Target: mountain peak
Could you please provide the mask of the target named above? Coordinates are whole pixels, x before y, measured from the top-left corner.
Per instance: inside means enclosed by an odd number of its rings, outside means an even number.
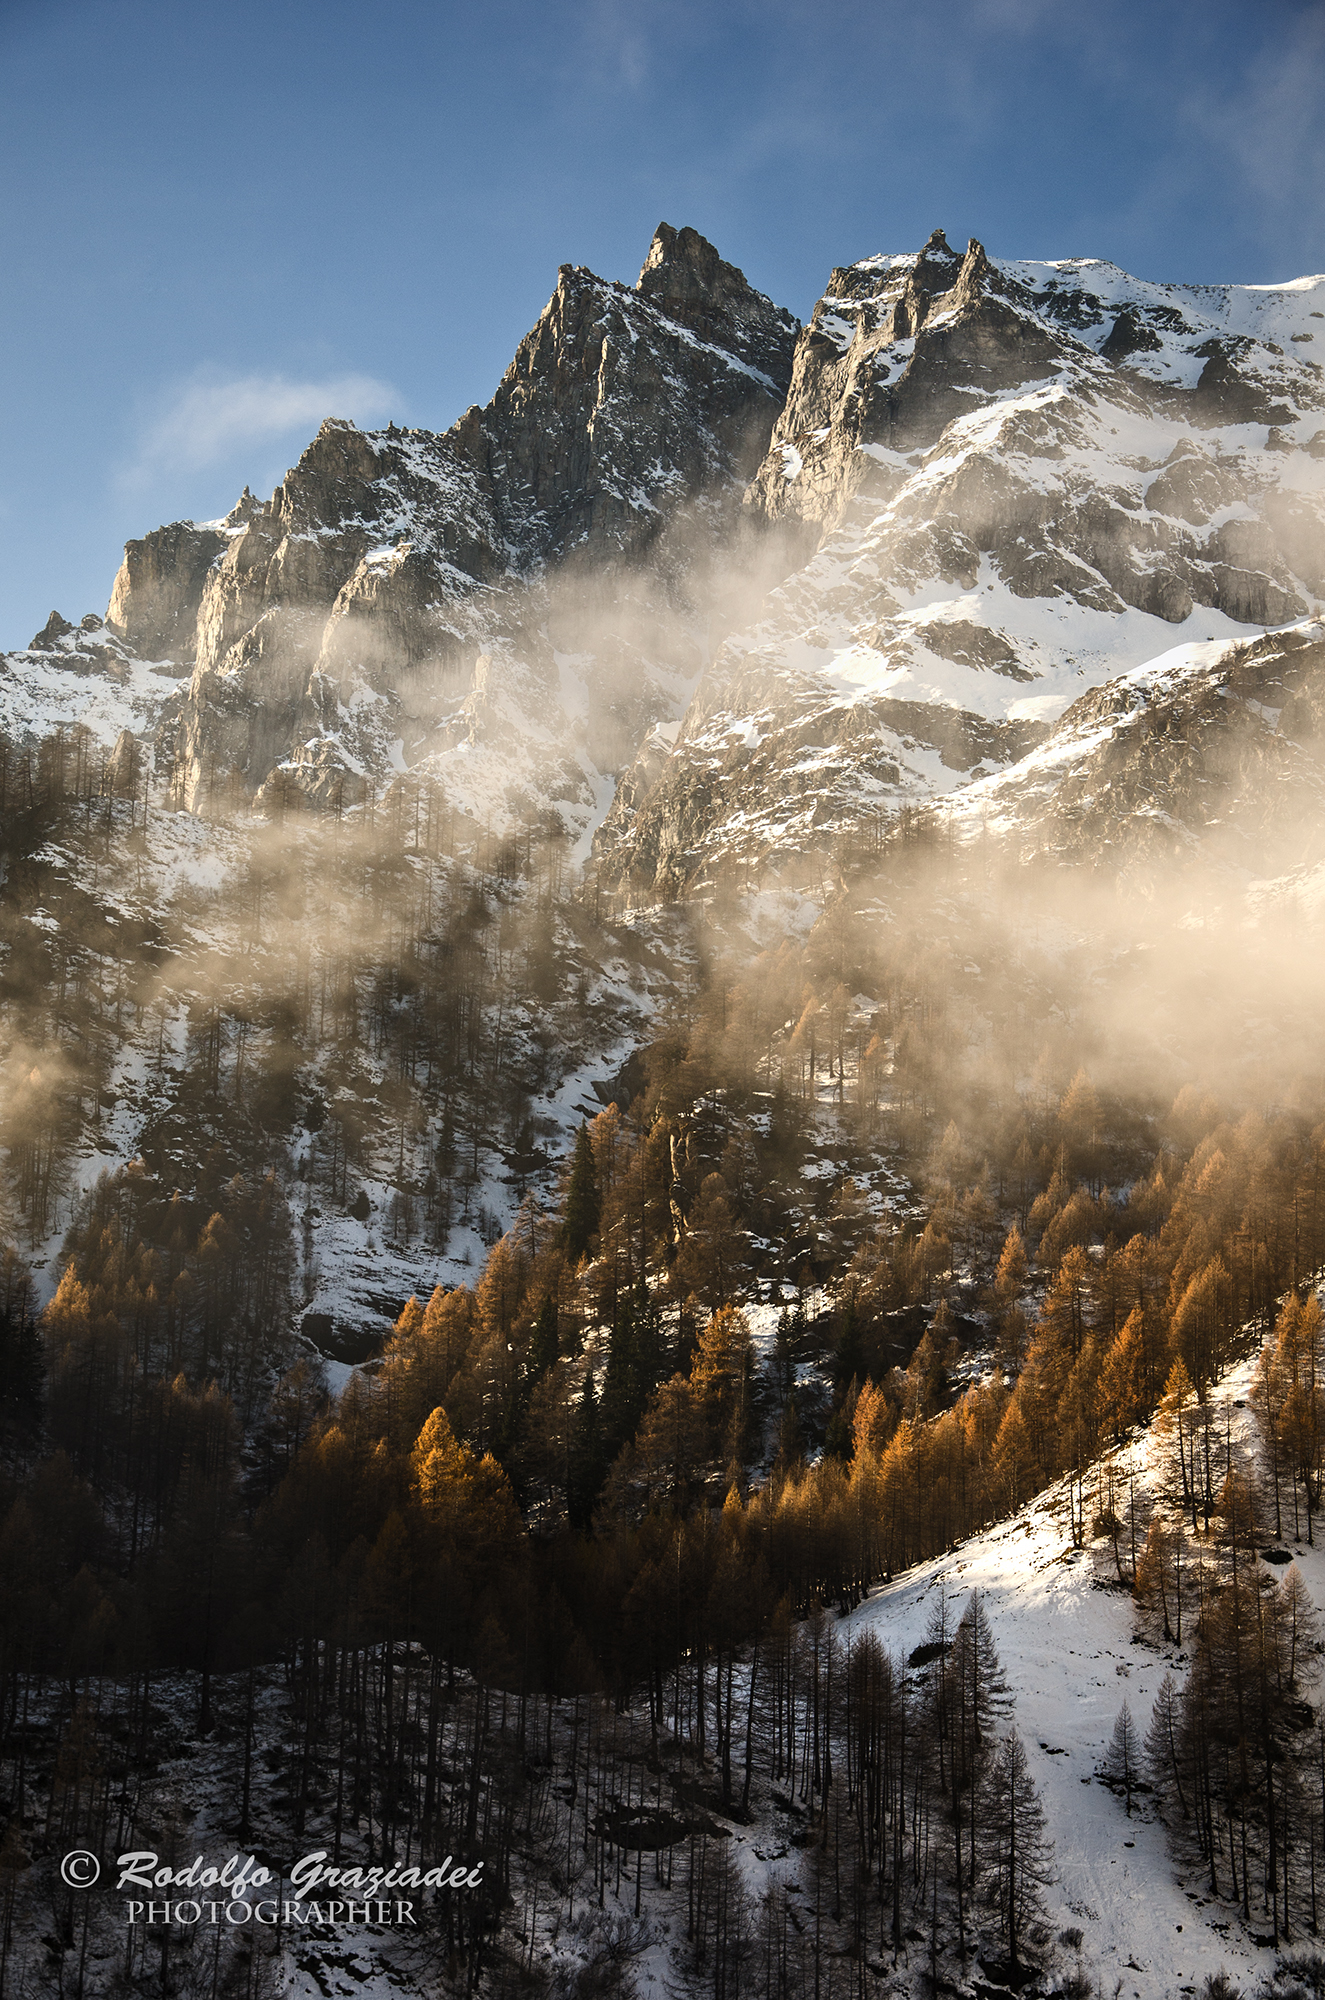
[[[56,610],[52,610],[46,624],[31,640],[29,650],[36,651],[52,650],[58,643],[61,638],[74,632],[75,627]]]
[[[638,295],[670,319],[688,327],[702,339],[732,349],[746,365],[757,369],[781,395],[786,393],[799,322],[750,285],[741,269],[723,260],[714,246],[690,226],[678,230],[666,222],[659,222],[635,288]]]
[[[657,227],[635,288],[661,306],[720,307],[751,290],[741,270],[722,259],[714,245],[688,225],[679,230],[664,221]]]

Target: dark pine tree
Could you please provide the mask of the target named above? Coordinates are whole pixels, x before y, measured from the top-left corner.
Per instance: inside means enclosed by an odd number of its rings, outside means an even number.
[[[590,1525],[594,1506],[602,1487],[607,1468],[598,1401],[595,1391],[592,1370],[587,1370],[576,1417],[568,1493],[568,1510],[572,1525],[585,1531]]]
[[[577,1262],[585,1256],[599,1227],[600,1203],[592,1145],[586,1123],[582,1123],[577,1134],[567,1194],[562,1231],[563,1243],[572,1262]]]
[[[527,1368],[530,1387],[542,1378],[559,1357],[558,1313],[555,1293],[550,1290],[545,1297],[533,1329],[529,1345]]]
[[[667,1365],[661,1311],[642,1274],[636,1282],[632,1297],[634,1353],[641,1403],[656,1389],[667,1373]]]
[[[611,1335],[603,1391],[601,1415],[606,1456],[611,1460],[626,1442],[633,1438],[643,1411],[645,1393],[638,1364],[635,1311],[630,1297],[623,1295],[618,1298],[616,1318]]]
[[[847,1383],[855,1376],[863,1379],[868,1371],[863,1351],[862,1330],[854,1289],[848,1295],[837,1333],[834,1373],[839,1383]],[[797,1307],[803,1324],[805,1315],[803,1298]]]

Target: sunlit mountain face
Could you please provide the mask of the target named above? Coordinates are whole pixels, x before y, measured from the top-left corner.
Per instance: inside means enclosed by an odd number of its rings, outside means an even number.
[[[1309,1992],[1321,1818],[1317,1520],[1325,1485],[1325,1073],[1318,1022],[1325,926],[1325,277],[1272,287],[1150,285],[1098,261],[1003,262],[944,240],[837,269],[804,328],[692,231],[660,224],[634,287],[570,267],[491,398],[441,435],[327,420],[273,494],[130,541],[106,611],[50,621],[0,668],[0,1965],[24,1994],[473,1994],[749,1996]],[[235,1916],[238,1880],[280,1918]]]

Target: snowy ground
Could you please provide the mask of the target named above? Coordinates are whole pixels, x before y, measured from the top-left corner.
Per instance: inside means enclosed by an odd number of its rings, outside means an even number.
[[[1072,1548],[1065,1486],[1043,1493],[1018,1514],[965,1542],[946,1556],[911,1570],[869,1598],[845,1624],[843,1637],[874,1631],[883,1645],[904,1655],[925,1641],[928,1620],[941,1590],[950,1595],[957,1616],[972,1589],[982,1594],[1006,1680],[1015,1693],[1015,1719],[1055,1842],[1058,1882],[1048,1896],[1053,1929],[1080,1928],[1084,1960],[1104,1995],[1121,1979],[1123,2000],[1162,2000],[1199,1988],[1221,1966],[1246,1990],[1271,1971],[1276,1954],[1253,1946],[1230,1908],[1190,1889],[1175,1871],[1164,1827],[1150,1809],[1126,1818],[1123,1804],[1093,1778],[1125,1698],[1142,1734],[1166,1669],[1181,1681],[1186,1655],[1136,1640],[1130,1595],[1098,1586],[1091,1550]],[[1253,1444],[1251,1412],[1235,1407],[1248,1398],[1255,1358],[1240,1363],[1213,1392],[1220,1407],[1232,1405],[1233,1437]],[[1300,1546],[1294,1553],[1317,1604],[1325,1602],[1325,1553]],[[1148,1432],[1119,1456],[1119,1465],[1153,1477],[1156,1444]]]
[[[950,807],[955,822],[993,834],[1012,832],[1030,817],[1037,802],[1047,801],[1056,785],[1078,767],[1087,768],[1106,742],[1138,727],[1150,705],[1180,696],[1187,684],[1194,686],[1211,681],[1221,666],[1234,660],[1247,635],[1261,636],[1248,627],[1242,638],[1183,643],[1115,677],[1120,702],[1113,713],[1065,728],[1004,772],[967,784],[956,793]],[[1320,640],[1325,627],[1317,617],[1274,628],[1275,635],[1308,643]]]
[[[1081,1931],[1081,1955],[1095,1989],[1123,2000],[1173,2000],[1202,1990],[1207,1977],[1222,1968],[1248,1994],[1272,1971],[1277,1954],[1252,1942],[1235,1911],[1180,1875],[1152,1800],[1133,1799],[1133,1815],[1096,1775],[1124,1698],[1142,1734],[1165,1671],[1182,1681],[1187,1656],[1176,1647],[1159,1648],[1137,1637],[1130,1594],[1107,1586],[1113,1565],[1102,1566],[1099,1547],[1073,1548],[1066,1487],[1061,1484],[1038,1496],[1018,1513],[878,1589],[834,1631],[848,1645],[869,1631],[903,1660],[923,1642],[939,1593],[947,1593],[954,1623],[973,1589],[982,1597],[1055,1848],[1056,1881],[1046,1897],[1052,1931]],[[796,1890],[803,1859],[774,1824],[757,1820],[752,1826],[723,1821],[750,1894],[757,1899],[775,1882]],[[648,1947],[632,1962],[643,1992],[677,1986],[665,1906],[657,1903]],[[1254,1423],[1247,1405],[1255,1357],[1238,1364],[1212,1394],[1231,1412],[1233,1440],[1255,1450]],[[1154,1492],[1159,1486],[1155,1441],[1145,1432],[1115,1456],[1115,1466]],[[1294,1552],[1315,1600],[1325,1605],[1325,1552],[1301,1547]],[[768,1345],[776,1325],[776,1307],[751,1312],[761,1344]],[[900,1967],[899,1992],[920,1991],[921,1966]],[[1077,1953],[1066,1951],[1061,1969],[1070,1970]]]

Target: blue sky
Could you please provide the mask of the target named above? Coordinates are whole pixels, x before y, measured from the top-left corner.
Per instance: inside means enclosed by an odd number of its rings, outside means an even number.
[[[872,0],[379,0],[232,1],[210,9],[174,0],[0,0],[0,347],[0,647],[25,643],[54,605],[70,617],[104,607],[124,539],[167,519],[224,513],[245,484],[268,493],[326,413],[444,428],[472,401],[485,401],[567,260],[633,282],[657,220],[696,226],[777,301],[806,316],[834,264],[918,245],[935,225],[1011,256],[1102,255],[1152,279],[1265,282],[1325,269],[1325,4],[1320,0]]]

